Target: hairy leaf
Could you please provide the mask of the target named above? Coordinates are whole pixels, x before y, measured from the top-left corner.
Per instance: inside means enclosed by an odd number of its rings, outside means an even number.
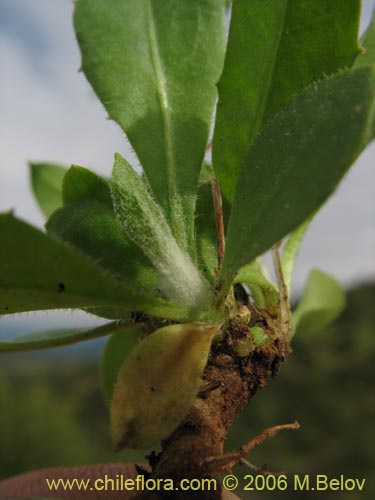
[[[114,392],[111,409],[111,429],[114,446],[118,450],[124,447],[139,448],[148,448],[168,436],[187,414],[196,396],[214,335],[218,333],[220,327],[200,324],[184,324],[168,326],[158,330],[147,337],[135,347],[125,361],[119,373]]]
[[[113,334],[116,332],[126,335],[126,329],[133,328],[117,322],[111,322],[95,328],[74,328],[58,329],[46,331],[30,333],[26,335],[19,336],[10,341],[0,341],[0,352],[13,352],[37,350],[64,346]]]
[[[139,290],[153,294],[157,293],[157,278],[155,270],[142,252],[124,233],[122,228],[113,211],[109,182],[86,168],[76,166],[72,166],[65,175],[63,183],[63,198],[65,206],[55,212],[46,224],[47,232],[60,238],[89,255],[103,268],[107,270],[120,281],[133,284]],[[127,309],[109,307],[97,308],[85,308],[86,312],[110,319],[126,318],[128,314]]]
[[[213,143],[213,163],[223,191],[230,202],[233,198],[237,179],[251,144],[266,121],[299,91],[316,81],[352,65],[359,51],[357,40],[361,0],[276,0],[234,0],[233,5],[228,45],[223,73],[219,83],[219,99]]]
[[[77,308],[93,306],[106,306],[119,307],[130,310],[142,310],[154,315],[182,320],[188,316],[185,308],[137,292],[120,283],[94,263],[91,259],[56,239],[44,234],[9,214],[0,215],[0,314],[46,309]]]
[[[268,123],[251,149],[241,173],[241,181],[238,185],[231,212],[222,277],[225,283],[224,292],[238,269],[265,251],[304,221],[312,212],[316,211],[333,191],[343,176],[367,144],[370,136],[375,104],[375,72],[371,67],[359,70],[345,72],[316,84],[301,93]]]
[[[125,234],[123,228],[115,215],[112,207],[93,198],[84,198],[75,201],[56,211],[49,220],[46,225],[47,232],[60,238],[92,257],[99,266],[109,271],[117,279],[136,287],[140,290],[153,294],[157,291],[157,277],[156,272],[149,261],[142,252]]]
[[[331,323],[343,310],[346,304],[345,293],[341,286],[332,276],[317,270],[313,270],[310,274],[301,300],[296,310],[293,315],[293,330],[298,333],[305,334],[314,333],[320,331]]]
[[[136,325],[124,331],[119,331],[111,336],[108,340],[106,344],[102,355],[100,367],[101,381],[102,386],[105,397],[109,403],[112,399],[116,380],[121,367],[130,353],[145,336],[145,332],[141,325]]]
[[[206,306],[210,298],[208,284],[191,261],[188,255],[180,248],[172,234],[170,227],[160,207],[153,199],[144,181],[120,155],[116,154],[112,180],[112,192],[115,211],[128,236],[140,247],[159,272],[160,276],[160,288],[169,299],[193,308],[198,308]]]
[[[67,172],[63,180],[63,185],[62,196],[65,205],[84,198],[93,198],[100,202],[112,208],[111,196],[109,182],[105,179],[99,176],[93,172],[83,167],[73,165]]]
[[[217,94],[215,85],[220,75],[225,47],[225,6],[222,0],[122,0],[77,0],[74,17],[75,29],[82,53],[82,66],[86,76],[109,113],[110,118],[118,122],[127,135],[145,171],[153,192],[170,220],[174,236],[184,250],[193,252],[194,213],[197,185],[208,136],[211,117]]]
[[[62,205],[62,186],[63,178],[68,168],[60,165],[47,163],[29,163],[30,170],[31,182],[34,195],[40,209],[47,218],[58,208]]]

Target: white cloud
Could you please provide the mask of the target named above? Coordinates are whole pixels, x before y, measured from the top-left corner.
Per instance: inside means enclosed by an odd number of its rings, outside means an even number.
[[[15,38],[6,33],[0,35],[0,59],[3,70],[0,85],[0,147],[1,151],[0,166],[0,211],[15,207],[16,213],[31,222],[42,224],[42,219],[31,196],[26,173],[26,164],[28,160],[36,161],[41,160],[54,161],[68,165],[74,163],[89,166],[107,175],[111,172],[114,151],[119,151],[129,157],[129,152],[123,135],[118,126],[105,119],[106,115],[104,109],[94,95],[82,73],[78,73],[80,58],[72,27],[71,18],[71,2],[47,2],[43,0],[30,0],[23,15],[33,15],[36,23],[35,29],[45,30],[44,36],[48,51],[40,61],[38,53],[34,51],[30,58],[30,48]]]

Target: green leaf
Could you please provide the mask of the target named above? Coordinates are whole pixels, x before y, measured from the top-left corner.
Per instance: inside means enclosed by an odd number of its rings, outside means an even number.
[[[142,252],[124,233],[123,228],[115,215],[112,207],[93,198],[83,198],[75,201],[56,211],[49,220],[46,225],[47,232],[62,239],[93,258],[98,265],[112,274],[117,279],[133,286],[149,294],[155,294],[157,289],[157,274],[149,261]]]
[[[196,212],[196,236],[198,260],[199,267],[204,275],[211,283],[215,283],[217,278],[215,272],[218,266],[217,235],[212,195],[210,182],[204,182],[199,184]]]
[[[145,332],[141,325],[136,325],[124,331],[119,331],[111,336],[108,340],[105,346],[101,360],[100,368],[101,382],[105,398],[109,402],[112,400],[114,388],[119,371],[125,360],[131,352],[145,336]]]
[[[294,332],[305,334],[311,334],[322,330],[332,322],[344,309],[346,305],[345,293],[341,286],[333,277],[318,270],[313,270],[310,274],[301,300],[296,310],[293,315],[293,328]]]
[[[202,183],[215,179],[215,173],[212,165],[206,162],[204,162],[202,166],[202,168],[200,174],[199,182]],[[198,196],[199,198],[199,193]]]
[[[360,70],[345,72],[316,84],[298,95],[265,127],[250,151],[241,174],[241,181],[238,185],[230,217],[222,277],[224,282],[223,289],[225,293],[237,270],[275,244],[300,224],[311,214],[316,211],[334,190],[343,176],[367,144],[371,131],[370,127],[374,117],[375,95],[375,72],[371,67]]]
[[[261,307],[268,308],[269,311],[276,311],[276,308],[279,302],[279,292],[273,283],[268,279],[266,271],[260,259],[258,258],[239,269],[234,281],[237,283],[243,283],[249,286],[255,302]]]
[[[216,270],[218,267],[218,238],[215,218],[215,214],[212,191],[210,180],[199,183],[196,212],[196,235],[198,260],[199,266],[205,277],[209,279],[212,284],[217,282]],[[229,204],[223,198],[223,210],[224,226],[227,226],[230,210]]]
[[[280,0],[276,1],[256,0],[234,0],[233,5],[228,45],[223,73],[219,83],[219,100],[213,142],[213,164],[224,194],[231,202],[233,198],[237,179],[250,147],[265,122],[297,93],[315,81],[322,79],[352,65],[359,51],[357,40],[361,0],[297,0]]]
[[[189,257],[179,246],[173,236],[167,221],[160,207],[152,197],[143,178],[139,176],[121,156],[116,153],[112,179],[112,193],[115,211],[128,236],[140,247],[159,272],[160,278],[160,288],[167,298],[192,308],[203,308],[208,305],[210,298],[210,293],[208,284],[191,261]]]
[[[133,328],[115,321],[100,326],[96,328],[76,328],[58,329],[47,331],[30,333],[26,335],[17,337],[11,341],[0,341],[0,352],[13,352],[37,350],[64,346],[109,335],[117,332],[126,335],[125,330]]]
[[[130,311],[125,308],[117,307],[111,307],[108,306],[104,307],[87,307],[83,308],[84,311],[90,314],[98,317],[112,320],[116,319],[117,320],[125,321],[131,319],[132,315]]]
[[[45,163],[29,163],[32,188],[36,200],[42,212],[47,218],[58,208],[62,205],[62,186],[63,178],[68,168],[60,165]]]
[[[60,241],[42,233],[8,213],[0,215],[0,232],[1,236],[0,255],[0,314],[8,314],[18,312],[47,309],[76,308],[95,306],[104,306],[119,307],[130,310],[140,310],[156,316],[167,317],[178,321],[188,317],[186,309],[137,292],[120,283],[99,267],[89,258]]]
[[[117,451],[126,447],[146,449],[156,444],[162,439],[166,438],[189,412],[198,391],[213,337],[219,332],[220,328],[216,326],[197,324],[184,324],[168,326],[158,330],[147,337],[135,347],[125,361],[119,373],[114,391],[111,409],[111,427],[113,443]]]
[[[82,53],[82,63],[83,71],[107,110],[110,118],[118,122],[127,135],[143,167],[153,191],[171,223],[174,236],[185,251],[193,251],[195,203],[198,179],[205,152],[211,118],[217,94],[216,85],[222,68],[225,46],[225,2],[218,0],[106,0],[77,0],[74,15],[74,25]]]
[[[109,182],[105,179],[99,176],[93,172],[83,167],[73,165],[67,172],[63,180],[62,196],[65,205],[84,198],[93,198],[100,202],[112,207],[110,188]]]
[[[295,261],[299,252],[302,241],[315,213],[312,215],[296,229],[291,233],[283,248],[281,259],[282,270],[285,284],[286,284],[288,295],[290,298],[291,289],[292,275]]]
[[[135,244],[127,238],[113,211],[109,182],[84,167],[72,166],[65,175],[63,183],[63,198],[66,206],[56,211],[49,220],[46,225],[47,232],[60,238],[89,255],[103,268],[107,270],[120,281],[133,284],[137,289],[153,295],[157,292],[157,275],[150,262]],[[128,312],[122,308],[85,308],[87,312],[110,319],[123,318],[127,317]]]

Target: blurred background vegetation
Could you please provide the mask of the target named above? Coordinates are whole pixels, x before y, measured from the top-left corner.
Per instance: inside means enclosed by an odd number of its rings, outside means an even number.
[[[227,445],[228,450],[235,449],[266,427],[298,420],[302,426],[299,431],[281,433],[252,452],[248,460],[259,466],[267,463],[271,471],[285,471],[288,475],[323,474],[336,477],[342,474],[354,478],[366,478],[365,492],[320,492],[318,497],[344,500],[375,498],[374,484],[370,484],[371,469],[374,465],[374,374],[375,288],[374,284],[364,284],[348,291],[348,307],[338,320],[326,330],[310,336],[301,335],[293,341],[294,353],[282,367],[280,375],[256,396],[233,427]],[[78,349],[1,356],[0,367],[0,479],[29,470],[50,466],[141,460],[141,454],[127,452],[117,455],[112,452],[108,428],[108,412],[101,394],[98,370],[98,358],[103,344],[97,341],[87,350],[84,344]],[[313,492],[288,492],[280,492],[251,494],[246,498],[259,499],[316,498]],[[240,477],[251,472],[242,465],[234,472]]]

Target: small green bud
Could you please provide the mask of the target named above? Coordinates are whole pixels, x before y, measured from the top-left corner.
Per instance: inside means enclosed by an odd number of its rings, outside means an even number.
[[[249,354],[253,351],[255,347],[252,339],[250,335],[247,335],[242,338],[236,339],[235,343],[234,344],[234,349],[237,356],[241,358],[249,356]]]
[[[266,347],[269,343],[269,337],[261,327],[253,326],[255,327],[250,328],[250,330],[254,343],[256,347],[260,347],[262,344]]]

